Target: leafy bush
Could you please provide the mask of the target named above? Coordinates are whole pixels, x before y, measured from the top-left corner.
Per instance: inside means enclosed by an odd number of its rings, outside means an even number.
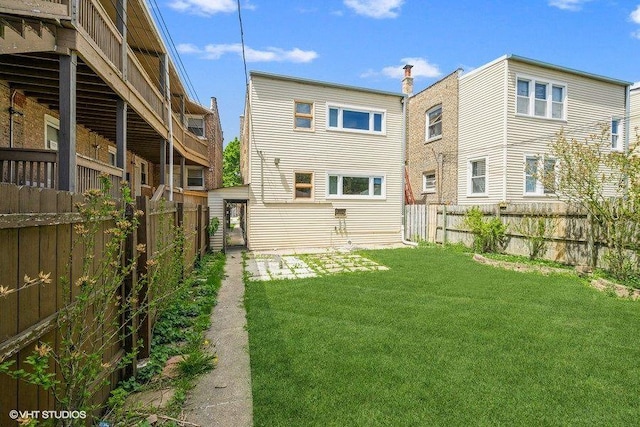
[[[473,249],[477,252],[485,253],[486,252],[497,252],[501,250],[504,244],[506,226],[497,216],[487,220],[481,210],[476,205],[465,214],[464,221],[464,225],[474,234]]]

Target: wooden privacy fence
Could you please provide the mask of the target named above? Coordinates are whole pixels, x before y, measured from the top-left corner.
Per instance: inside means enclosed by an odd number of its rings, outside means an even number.
[[[526,226],[525,221],[540,218],[545,219],[547,228],[545,234],[546,250],[540,257],[576,265],[588,265],[593,247],[601,249],[598,259],[602,262],[602,256],[607,249],[599,242],[590,242],[590,222],[586,213],[564,203],[524,203],[522,204],[494,205],[477,205],[487,218],[493,216],[499,217],[507,225],[505,253],[519,255],[530,255],[522,231]],[[464,224],[464,215],[474,206],[446,205],[406,205],[405,210],[405,238],[414,241],[424,241],[438,243],[461,243],[470,246],[474,237]]]
[[[74,226],[84,221],[74,205],[84,200],[82,195],[48,189],[0,184],[0,285],[11,290],[21,286],[25,276],[38,277],[40,272],[50,273],[51,284],[34,286],[0,297],[0,362],[14,359],[16,368],[25,368],[25,358],[30,355],[38,342],[46,342],[56,349],[59,345],[58,317],[65,306],[69,295],[73,298],[79,292],[74,284],[82,273],[82,262],[87,257],[93,257],[94,266],[99,265],[108,238],[104,232],[113,226],[115,220],[107,218],[101,220],[94,247],[89,254],[84,246],[72,244],[76,237]],[[183,227],[185,237],[183,254],[186,268],[191,269],[194,262],[208,250],[207,232],[209,208],[201,205],[197,206],[165,201],[152,201],[145,197],[137,197],[137,208],[143,212],[137,232],[128,240],[126,259],[133,259],[137,244],[146,244],[146,251],[139,256],[137,273],[126,280],[136,280],[144,274],[148,260],[153,258],[159,246],[172,244],[168,227]],[[0,426],[17,425],[8,416],[10,409],[29,411],[53,409],[54,403],[51,394],[32,385],[0,374]],[[125,342],[117,341],[103,353],[103,362],[116,363],[138,338],[143,342],[139,357],[148,356],[154,313],[140,315],[141,326],[138,336]],[[97,393],[95,401],[103,403],[123,373],[117,371],[108,379],[110,384]],[[95,336],[99,338],[110,331],[97,329],[109,327],[96,324]],[[117,313],[114,300],[113,317]],[[91,325],[91,319],[84,320]]]

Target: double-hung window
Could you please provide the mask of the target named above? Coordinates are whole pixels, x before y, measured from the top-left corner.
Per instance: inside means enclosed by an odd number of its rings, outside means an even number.
[[[338,174],[328,174],[328,198],[338,197],[351,198],[385,198],[385,178],[381,175]]]
[[[427,172],[423,173],[423,192],[426,193],[435,193],[436,191],[436,176],[435,172],[431,171],[432,172]]]
[[[611,136],[611,150],[622,150],[622,146],[620,142],[621,141],[620,136],[620,119],[611,119],[611,131],[610,129]]]
[[[427,129],[426,139],[427,141],[438,138],[442,136],[442,105],[437,106],[427,111],[426,116],[426,131]]]
[[[525,186],[524,191],[525,195],[536,195],[553,194],[555,191],[555,179],[556,159],[549,157],[532,156],[525,156]]]
[[[199,137],[204,138],[205,136],[205,121],[203,116],[188,116],[186,120],[187,120],[187,127],[190,132]]]
[[[294,129],[313,130],[313,111],[314,113],[313,103],[309,102],[301,101],[294,101]]]
[[[469,195],[486,195],[487,191],[487,158],[481,158],[470,160],[468,165],[469,187]]]
[[[313,199],[313,172],[294,172],[294,199],[306,199],[308,200]]]
[[[337,105],[328,105],[328,116],[327,127],[331,130],[340,130],[356,132],[360,132],[378,134],[382,134],[386,131],[385,116],[385,110],[381,110]]]
[[[187,187],[197,189],[204,189],[204,169],[201,167],[187,167],[186,171],[187,173]],[[143,178],[145,182],[141,182],[144,184],[146,183],[146,168],[140,170],[145,170],[145,177]]]
[[[522,77],[518,77],[516,85],[516,110],[517,114],[544,118],[564,120],[566,116],[566,85],[562,83],[558,83],[554,82]]]

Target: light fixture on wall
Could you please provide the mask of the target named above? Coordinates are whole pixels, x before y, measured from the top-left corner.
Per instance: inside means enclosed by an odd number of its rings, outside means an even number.
[[[280,158],[276,157],[275,159],[274,157],[274,164],[277,168],[279,166],[280,162]]]

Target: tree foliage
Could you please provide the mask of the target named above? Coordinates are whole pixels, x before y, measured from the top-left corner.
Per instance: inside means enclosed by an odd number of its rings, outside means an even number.
[[[240,142],[236,137],[224,148],[223,155],[223,187],[230,187],[242,184],[242,179],[240,171]]]

